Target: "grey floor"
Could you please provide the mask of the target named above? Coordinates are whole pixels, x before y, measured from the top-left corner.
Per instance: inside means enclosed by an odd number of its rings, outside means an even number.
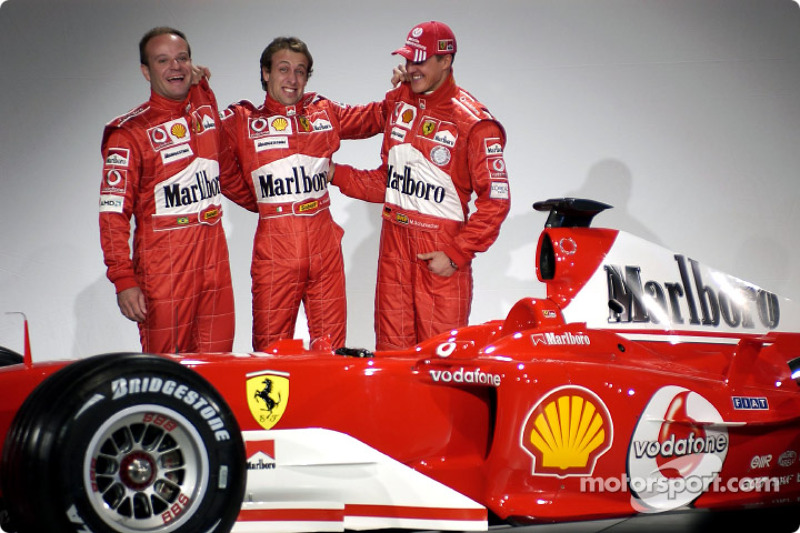
[[[512,527],[506,526],[490,527],[490,533],[664,533],[695,533],[717,531],[762,531],[770,533],[800,532],[797,525],[800,521],[800,509],[797,509],[797,518],[792,525],[782,524],[781,520],[786,518],[787,513],[764,510],[757,513],[749,512],[729,513],[723,516],[704,512],[681,512],[653,515],[640,515],[623,519],[614,519]]]

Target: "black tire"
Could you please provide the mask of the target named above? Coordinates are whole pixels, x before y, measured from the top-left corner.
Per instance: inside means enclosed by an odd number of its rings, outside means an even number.
[[[51,531],[56,532],[172,533],[229,532],[239,513],[246,481],[244,444],[236,419],[221,396],[201,376],[174,361],[162,357],[140,354],[109,354],[86,359],[67,366],[40,384],[26,400],[13,421],[3,451],[0,481],[13,526],[20,533]]]
[[[16,364],[20,364],[24,362],[23,356],[7,348],[0,346],[0,367],[5,366]]]

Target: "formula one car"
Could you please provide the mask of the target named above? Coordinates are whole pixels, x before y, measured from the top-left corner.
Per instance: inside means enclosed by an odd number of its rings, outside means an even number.
[[[590,227],[593,217],[610,206],[589,200],[561,199],[533,204],[549,215],[537,246],[536,275],[547,287],[546,299],[523,298],[501,319],[448,332],[406,350],[374,353],[365,350],[309,351],[296,339],[276,343],[264,354],[107,354],[71,362],[33,362],[29,353],[0,352],[0,434],[4,440],[0,478],[6,531],[161,533],[370,530],[388,528],[478,531],[498,523],[514,525],[616,517],[687,510],[788,509],[791,518],[800,503],[800,389],[797,385],[800,350],[800,320],[790,300],[620,231]]]

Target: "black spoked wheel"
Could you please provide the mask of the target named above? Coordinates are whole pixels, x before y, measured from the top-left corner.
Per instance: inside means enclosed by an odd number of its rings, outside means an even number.
[[[153,532],[164,533],[228,532],[232,528],[240,508],[245,482],[244,449],[238,425],[221,396],[201,376],[173,361],[161,357],[138,354],[117,354],[94,357],[72,364],[47,379],[27,399],[14,420],[3,451],[2,485],[14,527],[21,532],[58,531],[81,531],[131,533]]]

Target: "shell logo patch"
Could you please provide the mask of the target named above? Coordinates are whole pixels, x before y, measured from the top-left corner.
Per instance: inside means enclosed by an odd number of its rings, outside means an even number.
[[[534,458],[532,471],[532,475],[554,475],[560,477],[590,475],[593,471],[598,458],[610,449],[613,437],[613,423],[606,405],[596,394],[585,388],[577,386],[564,386],[551,391],[537,403],[527,416],[521,435],[521,447]]]
[[[392,124],[398,126],[408,129],[410,129],[416,117],[417,113],[416,108],[404,102],[398,102],[393,112]]]
[[[179,139],[183,139],[186,135],[188,131],[185,125],[181,123],[176,123],[171,126],[170,132],[175,138]]]
[[[270,127],[277,131],[281,131],[281,132],[286,130],[288,126],[288,122],[284,117],[280,117],[273,120]]]
[[[275,426],[284,414],[289,398],[289,374],[284,372],[272,371],[247,374],[246,390],[248,407],[255,420],[264,428],[268,430]]]

